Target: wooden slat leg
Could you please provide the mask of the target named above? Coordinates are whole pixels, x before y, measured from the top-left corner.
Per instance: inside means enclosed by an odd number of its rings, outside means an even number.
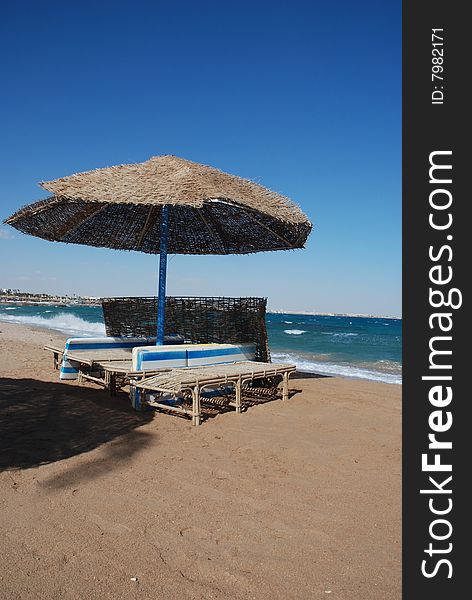
[[[289,386],[289,373],[285,372],[283,375],[282,399],[283,401],[288,400]]]
[[[235,385],[235,402],[236,406],[235,408],[237,413],[241,413],[242,402],[241,401],[241,394],[242,382],[241,378],[239,378]]]
[[[53,355],[53,362],[54,370],[58,370],[59,369],[59,365],[58,352],[54,352]]]
[[[201,421],[201,407],[200,390],[199,386],[195,386],[192,390],[193,405],[192,416],[193,425],[196,426],[200,425]]]
[[[195,388],[191,388],[192,400],[192,423],[195,427],[196,423],[197,405],[196,391]]]
[[[201,423],[201,402],[200,387],[198,387],[197,390],[197,407],[198,411],[197,415],[196,424],[198,427]]]

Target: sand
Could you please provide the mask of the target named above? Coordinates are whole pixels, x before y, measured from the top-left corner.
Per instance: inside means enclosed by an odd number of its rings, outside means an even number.
[[[92,384],[59,383],[50,354],[41,349],[44,344],[65,339],[59,334],[0,322],[0,482],[2,505],[0,520],[0,595],[1,599],[180,599],[385,600],[401,598],[401,386],[337,378],[296,378],[290,386],[297,391],[287,402],[275,401],[254,407],[240,415],[229,411],[194,427],[184,418],[154,412],[135,413],[124,394],[113,399]]]

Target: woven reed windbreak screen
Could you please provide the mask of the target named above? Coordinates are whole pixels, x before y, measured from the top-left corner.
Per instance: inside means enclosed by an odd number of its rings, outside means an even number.
[[[270,362],[270,356],[265,318],[267,299],[251,297],[245,298],[210,297],[166,297],[166,311],[165,334],[180,334],[188,341],[195,343],[254,343],[256,347],[256,361]],[[156,332],[157,297],[122,297],[103,299],[102,305],[107,336],[128,337],[154,337]]]

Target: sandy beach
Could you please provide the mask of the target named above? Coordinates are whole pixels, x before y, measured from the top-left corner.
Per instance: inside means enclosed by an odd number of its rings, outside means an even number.
[[[112,399],[102,390],[90,384],[60,383],[44,344],[64,341],[65,335],[0,322],[0,484],[1,490],[0,597],[6,600],[49,599],[278,599],[387,600],[401,597],[401,386],[337,378],[294,377],[290,387],[296,392],[287,402],[275,401],[254,407],[240,415],[230,412],[207,420],[195,429],[188,420],[160,413],[135,413],[124,394]]]

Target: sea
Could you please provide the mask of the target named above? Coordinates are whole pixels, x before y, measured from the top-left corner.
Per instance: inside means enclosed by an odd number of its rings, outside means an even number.
[[[373,317],[279,313],[267,313],[267,327],[272,361],[294,362],[301,371],[328,375],[371,380],[400,385],[402,381],[402,319]],[[55,330],[71,336],[100,336],[105,334],[102,310],[100,306],[66,305],[24,305],[0,304],[0,321],[22,324]]]

